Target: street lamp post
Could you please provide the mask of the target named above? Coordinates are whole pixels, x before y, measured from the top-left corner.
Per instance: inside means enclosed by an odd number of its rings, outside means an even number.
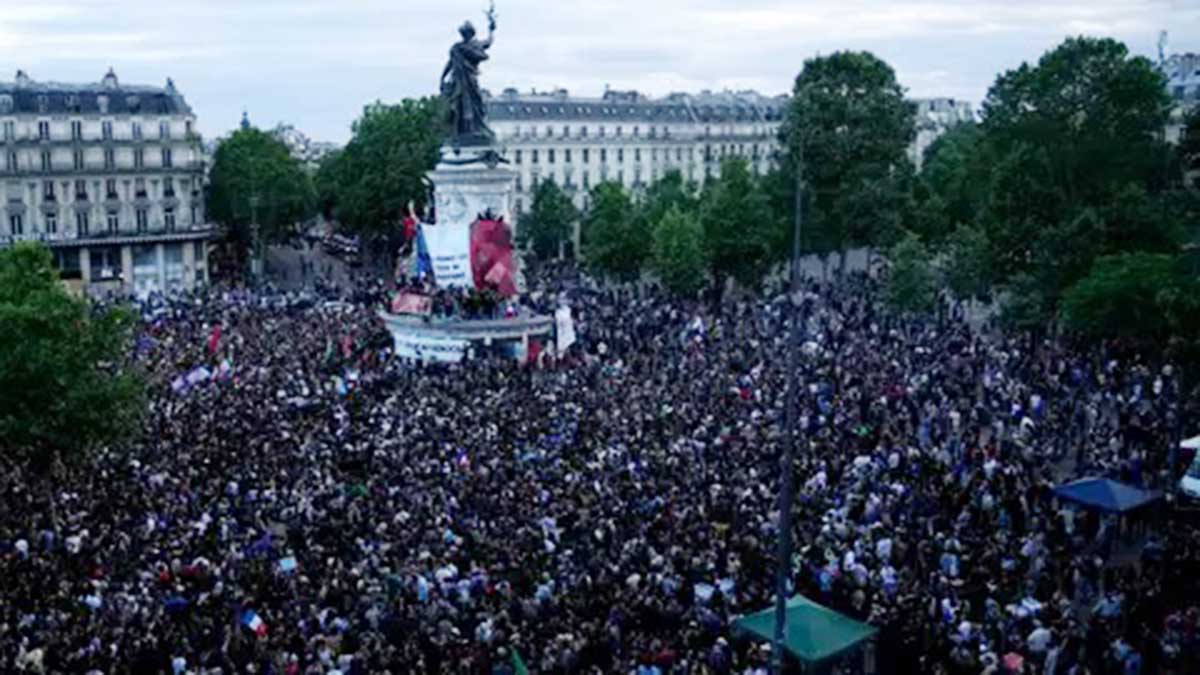
[[[803,198],[802,162],[797,155],[796,176],[795,217],[790,276],[789,304],[792,310],[787,359],[787,387],[784,419],[786,436],[780,463],[781,481],[778,506],[779,510],[776,583],[775,625],[771,659],[774,673],[782,674],[784,666],[784,644],[787,631],[787,604],[791,571],[792,541],[791,530],[794,483],[794,460],[798,438],[797,419],[799,403],[799,389],[800,343],[804,328],[803,299],[799,297],[801,289],[801,233]]]

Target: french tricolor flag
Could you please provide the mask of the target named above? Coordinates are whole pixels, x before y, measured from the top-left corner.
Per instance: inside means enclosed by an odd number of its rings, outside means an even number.
[[[268,631],[266,623],[258,616],[256,612],[251,609],[246,609],[242,614],[241,619],[242,623],[250,630],[256,634],[260,638],[265,637]]]

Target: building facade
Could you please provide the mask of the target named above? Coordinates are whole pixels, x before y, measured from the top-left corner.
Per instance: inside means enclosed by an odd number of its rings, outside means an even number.
[[[327,142],[315,141],[292,125],[281,123],[268,132],[287,146],[292,157],[303,164],[309,171],[316,171],[323,159],[341,148],[336,144]]]
[[[766,97],[751,91],[670,95],[664,98],[649,98],[633,91],[608,91],[599,98],[571,97],[566,90],[522,94],[510,89],[488,100],[489,123],[506,158],[517,173],[514,217],[530,207],[533,193],[542,180],[552,180],[572,196],[577,207],[586,208],[589,189],[600,182],[615,181],[636,192],[674,169],[699,185],[719,173],[722,158],[744,157],[756,173],[768,171],[778,150],[779,129],[787,101],[786,97]]]
[[[0,228],[0,247],[21,241],[41,241],[50,247],[63,280],[90,293],[146,293],[156,290],[188,289],[208,281],[208,241],[213,231],[205,219],[203,196],[204,167],[194,113],[169,79],[164,87],[122,85],[111,70],[98,83],[74,84],[36,82],[20,70],[12,83],[0,83],[0,122],[4,159],[0,169],[4,213]]]
[[[1186,117],[1200,102],[1200,54],[1192,53],[1178,53],[1160,59],[1160,68],[1167,80],[1168,91],[1174,104],[1166,132],[1168,141],[1178,142],[1186,122]]]
[[[937,138],[953,127],[962,124],[973,124],[977,121],[974,109],[970,103],[952,98],[928,98],[911,100],[915,107],[915,120],[916,136],[908,151],[909,159],[918,170],[921,168],[925,153]]]

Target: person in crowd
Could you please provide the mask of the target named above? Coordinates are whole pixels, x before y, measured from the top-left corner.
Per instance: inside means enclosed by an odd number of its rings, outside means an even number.
[[[882,673],[1010,673],[1070,674],[1199,672],[1200,532],[1189,522],[1172,526],[1136,566],[1107,567],[1101,549],[1119,525],[1058,504],[1050,487],[1062,479],[1094,472],[1161,488],[1169,478],[1166,448],[1195,409],[1175,367],[1117,349],[1091,350],[953,321],[897,321],[881,308],[878,281],[861,274],[805,283],[801,300],[802,359],[798,372],[786,369],[792,298],[754,294],[717,303],[677,299],[649,286],[605,286],[566,264],[531,273],[522,311],[545,313],[566,297],[575,317],[578,342],[539,367],[488,358],[451,365],[416,366],[395,361],[376,313],[392,289],[365,276],[347,288],[321,282],[307,295],[220,288],[147,300],[135,355],[151,386],[145,416],[127,443],[61,462],[43,476],[0,453],[0,671],[24,673],[630,673],[762,673],[771,651],[733,630],[735,619],[773,603],[778,485],[788,382],[800,385],[792,586],[800,593],[879,629],[873,660]],[[456,294],[449,315],[494,316],[500,304],[471,306]],[[856,673],[853,656],[833,667]]]

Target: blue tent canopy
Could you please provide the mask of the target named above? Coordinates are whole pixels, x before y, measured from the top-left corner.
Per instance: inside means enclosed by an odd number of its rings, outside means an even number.
[[[1129,485],[1108,479],[1088,477],[1055,487],[1055,493],[1059,498],[1079,504],[1085,507],[1110,513],[1124,514],[1138,509],[1162,498],[1162,493],[1158,491],[1143,490]]]

